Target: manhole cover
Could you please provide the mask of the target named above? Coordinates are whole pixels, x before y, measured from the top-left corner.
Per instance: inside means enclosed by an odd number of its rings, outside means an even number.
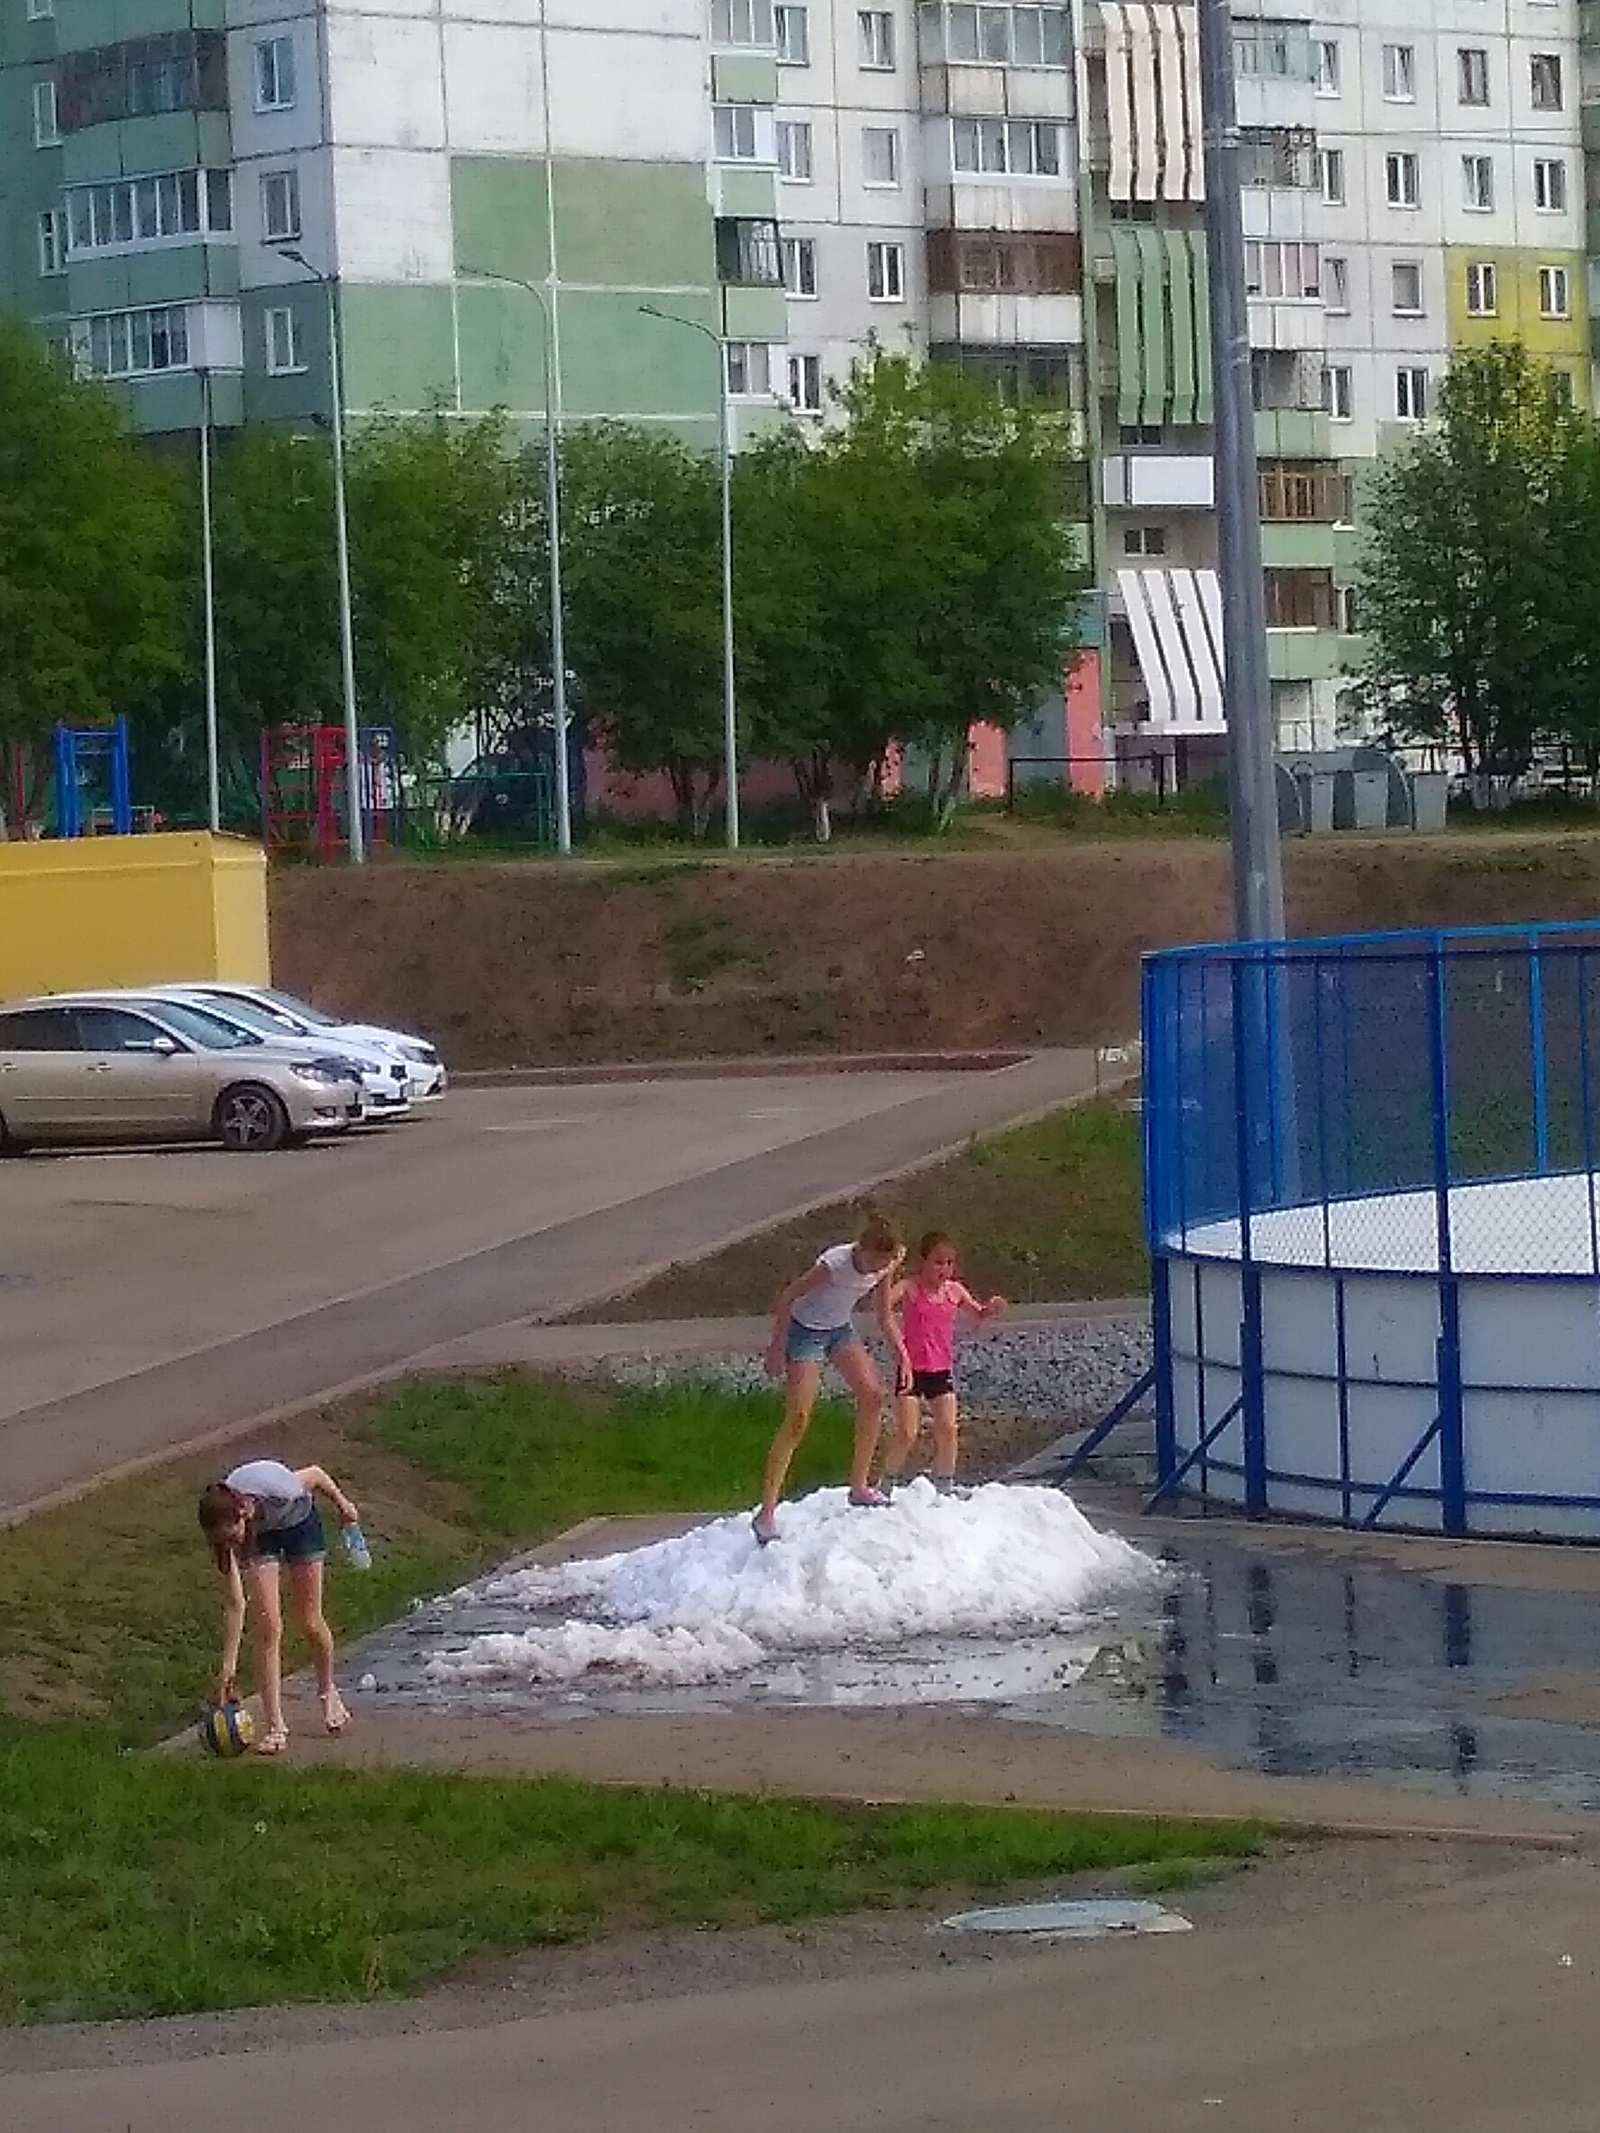
[[[976,1910],[953,1915],[942,1922],[945,1930],[1020,1935],[1035,1938],[1088,1938],[1121,1933],[1170,1933],[1192,1931],[1191,1921],[1157,1903],[1135,1900],[1108,1899],[1100,1900],[1048,1901]]]

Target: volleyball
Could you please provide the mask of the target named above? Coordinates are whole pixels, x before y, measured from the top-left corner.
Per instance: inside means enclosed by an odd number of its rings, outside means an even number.
[[[197,1730],[202,1744],[210,1755],[220,1758],[233,1758],[244,1754],[253,1742],[255,1731],[254,1721],[249,1711],[235,1702],[209,1706]]]

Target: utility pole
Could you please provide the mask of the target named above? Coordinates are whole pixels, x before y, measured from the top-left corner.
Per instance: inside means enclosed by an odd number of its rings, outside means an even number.
[[[212,487],[211,478],[211,375],[208,367],[201,370],[200,461],[204,650],[204,691],[207,781],[207,824],[213,836],[221,829],[220,788],[220,750],[218,708]]]
[[[1215,489],[1222,616],[1236,935],[1247,940],[1282,940],[1285,923],[1276,791],[1275,740],[1268,664],[1244,249],[1230,0],[1199,0],[1199,41],[1204,131],[1205,218],[1215,405]]]

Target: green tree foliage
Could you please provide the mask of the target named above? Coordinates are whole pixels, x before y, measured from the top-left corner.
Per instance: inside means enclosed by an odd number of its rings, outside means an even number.
[[[101,387],[78,381],[29,326],[0,315],[0,825],[19,785],[36,800],[37,788],[24,766],[37,766],[56,721],[92,722],[136,704],[182,662],[184,623],[181,505],[172,467],[134,445],[115,399]]]
[[[1585,722],[1592,732],[1600,559],[1600,480],[1593,423],[1558,400],[1548,369],[1519,343],[1499,343],[1457,356],[1440,390],[1437,422],[1379,461],[1362,496],[1362,518],[1368,529],[1359,580],[1360,624],[1368,645],[1363,691],[1397,740],[1442,742],[1459,749],[1469,773],[1514,777],[1526,768],[1536,743]]]

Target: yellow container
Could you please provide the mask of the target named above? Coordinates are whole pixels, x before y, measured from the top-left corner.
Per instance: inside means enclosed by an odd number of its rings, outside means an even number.
[[[0,843],[0,999],[51,991],[223,978],[258,984],[270,981],[265,856],[260,846],[242,839],[197,832]]]

